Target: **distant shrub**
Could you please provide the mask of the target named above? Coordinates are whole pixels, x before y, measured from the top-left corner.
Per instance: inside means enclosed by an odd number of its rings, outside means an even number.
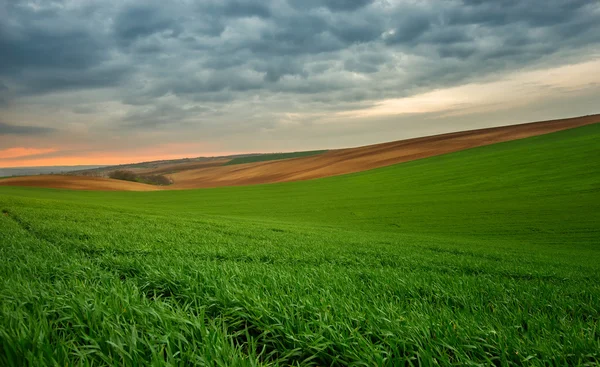
[[[139,175],[134,172],[126,170],[117,170],[109,173],[110,178],[128,181],[137,182],[148,184],[156,185],[160,185],[162,186],[172,184],[172,180],[165,176],[161,175]]]
[[[145,176],[138,176],[138,182],[142,182],[144,183],[163,186],[172,184],[172,180],[165,176],[161,175],[149,175]]]
[[[109,175],[110,178],[122,180],[129,181],[137,182],[138,177],[134,172],[126,170],[115,170],[117,171],[110,172]]]

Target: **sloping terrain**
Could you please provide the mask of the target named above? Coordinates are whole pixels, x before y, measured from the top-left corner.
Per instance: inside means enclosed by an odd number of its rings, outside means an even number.
[[[102,168],[102,166],[92,165],[79,165],[75,166],[44,166],[34,167],[36,166],[25,167],[0,168],[0,177],[4,177],[23,176],[27,175],[50,174],[61,174],[70,173],[75,171],[90,170]]]
[[[202,157],[152,161],[126,164],[103,166],[97,168],[71,171],[68,175],[73,175],[97,177],[108,177],[111,172],[119,170],[131,171],[140,174],[144,174],[153,175],[195,168],[209,167],[213,165],[222,165],[228,162],[237,156],[229,157]]]
[[[115,191],[150,191],[159,190],[161,187],[139,183],[99,177],[74,176],[60,175],[37,175],[35,176],[27,176],[7,178],[0,180],[0,186],[16,186],[39,187],[63,189],[82,190]]]
[[[216,159],[206,161],[194,162],[174,163],[158,165],[157,167],[147,168],[135,168],[129,169],[137,174],[154,175],[166,175],[177,172],[195,169],[202,169],[221,166],[231,161],[230,159]]]
[[[104,178],[56,176],[37,176],[9,179],[0,181],[0,185],[30,186],[90,190],[115,190],[138,191],[204,188],[226,186],[237,186],[306,180],[347,174],[458,151],[491,144],[530,137],[600,122],[600,115],[581,117],[459,132],[411,139],[346,149],[331,150],[324,153],[296,158],[255,162],[266,157],[259,155],[241,157],[241,161],[256,161],[252,163],[238,164],[230,164],[238,158],[202,158],[152,162],[103,168],[95,170],[81,171],[86,174],[103,176],[116,167],[133,171],[137,174],[165,175],[173,181],[172,185],[157,187],[136,183],[128,183]],[[286,157],[315,152],[297,152],[288,154],[266,156],[279,156]]]
[[[271,153],[259,154],[241,157],[234,158],[229,161],[224,165],[234,165],[269,161],[282,160],[296,158],[318,155],[326,152],[326,150],[317,150],[315,151],[307,151],[284,153]]]
[[[0,186],[0,366],[428,366],[600,366],[600,179],[600,123],[551,134],[486,146],[356,173],[315,180],[239,187],[148,192],[111,192],[56,190]]]
[[[468,131],[397,141],[361,147],[330,151],[319,155],[280,161],[274,161],[183,171],[170,175],[174,182],[169,188],[178,189],[256,184],[306,180],[357,172],[394,164],[496,143],[529,137],[600,122],[600,115],[582,117]]]

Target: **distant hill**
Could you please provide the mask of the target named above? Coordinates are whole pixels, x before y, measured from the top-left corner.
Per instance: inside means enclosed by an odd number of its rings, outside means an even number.
[[[233,165],[251,163],[261,162],[266,161],[279,160],[303,157],[311,156],[321,154],[327,152],[327,150],[316,150],[314,151],[306,151],[286,153],[264,153],[234,158],[229,161],[224,165]]]
[[[160,184],[165,189],[188,189],[227,186],[238,186],[293,181],[299,181],[348,174],[473,148],[481,146],[555,132],[600,122],[600,115],[592,115],[579,117],[451,133],[403,140],[360,147],[325,151],[316,151],[284,153],[233,155],[229,156],[189,158],[138,163],[70,171],[68,175],[102,178],[112,177],[115,171],[126,171],[127,180],[142,183],[164,182],[164,178],[168,179],[169,185]],[[20,185],[63,188],[66,186],[73,187],[73,183],[58,183],[56,179],[37,175],[26,180],[3,179],[0,185]],[[81,187],[95,189],[88,185],[91,180]],[[103,182],[100,187],[107,189]],[[112,189],[119,189],[118,185]]]
[[[0,168],[0,177],[22,176],[44,174],[52,174],[65,173],[79,170],[94,169],[100,168],[104,166],[94,165],[77,165],[75,166],[51,166],[29,167],[5,168]]]
[[[150,174],[159,175],[168,174],[195,169],[222,166],[277,160],[282,160],[310,156],[324,153],[328,150],[321,150],[317,151],[308,151],[277,153],[252,153],[210,157],[180,158],[182,159],[163,160],[96,167],[89,169],[82,169],[69,172],[74,175],[101,177],[108,177],[111,171],[122,170],[130,171],[140,174]]]

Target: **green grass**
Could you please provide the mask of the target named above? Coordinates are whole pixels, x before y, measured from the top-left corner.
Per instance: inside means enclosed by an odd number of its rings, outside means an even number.
[[[317,150],[313,151],[308,151],[285,153],[276,153],[262,154],[251,156],[242,157],[234,158],[223,165],[233,165],[258,162],[278,160],[295,158],[311,156],[321,154],[327,152],[327,150]]]
[[[123,192],[86,192],[0,187],[0,350],[0,365],[240,365],[494,365],[598,365],[600,357],[600,124],[558,133],[484,147],[350,175],[303,182],[200,190],[127,193]]]

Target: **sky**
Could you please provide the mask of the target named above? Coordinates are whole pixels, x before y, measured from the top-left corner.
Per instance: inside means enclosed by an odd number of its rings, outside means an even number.
[[[0,10],[0,167],[125,163],[164,159],[256,152],[276,152],[350,147],[446,132],[600,113],[600,0],[205,0],[201,1],[105,0],[24,1],[2,0]]]

